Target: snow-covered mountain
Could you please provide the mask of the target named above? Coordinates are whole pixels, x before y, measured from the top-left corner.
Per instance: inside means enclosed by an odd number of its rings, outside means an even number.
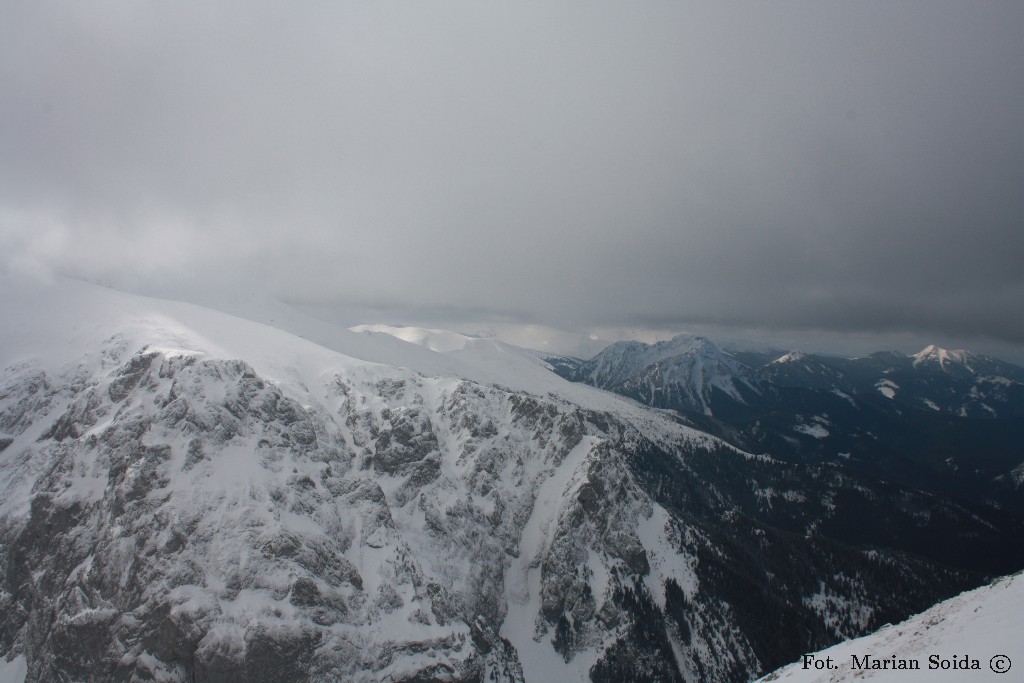
[[[829,462],[934,493],[1024,513],[1024,491],[1019,473],[1024,465],[1019,446],[1024,440],[1024,368],[966,351],[951,351],[932,345],[913,355],[885,351],[851,359],[792,351],[769,356],[764,352],[723,352],[705,339],[683,336],[653,346],[636,342],[614,344],[589,362],[548,358],[553,370],[565,378],[614,391],[653,407],[676,411],[684,422],[717,435],[744,450],[770,453],[777,458],[799,462]]]
[[[707,338],[689,335],[679,335],[669,340],[650,344],[634,341],[617,342],[607,347],[590,360],[580,363],[569,376],[570,379],[619,393],[657,407],[678,406],[712,415],[713,394],[716,390],[742,403],[745,395],[755,390],[750,380],[749,370],[724,353]]]
[[[845,381],[845,377],[841,370],[832,367],[817,356],[799,351],[790,351],[767,363],[756,368],[759,378],[775,386],[798,386],[814,389],[851,391],[852,387]]]
[[[908,355],[892,352],[879,352],[863,358],[848,359],[808,354],[789,353],[756,369],[759,377],[777,386],[840,390],[849,394],[880,395],[892,401],[893,405],[969,417],[990,418],[1024,416],[1024,369],[1000,360],[962,350],[948,350],[931,344],[915,354]]]
[[[948,350],[933,344],[927,346],[919,352],[911,356],[914,367],[933,365],[942,371],[949,372],[959,368],[972,373],[975,356],[966,350]]]
[[[681,424],[673,415],[555,375],[543,360],[508,345],[473,339],[436,351],[383,332],[341,330],[278,307],[252,316],[273,326],[181,303],[142,298],[72,281],[38,284],[4,281],[0,307],[0,651],[4,675],[19,681],[353,681],[746,680],[804,653],[910,614],[1013,564],[1024,533],[1009,520],[830,467],[798,466],[747,453]]]
[[[924,612],[896,625],[888,625],[868,636],[844,642],[825,650],[807,655],[797,662],[759,679],[759,683],[840,683],[846,681],[906,681],[910,683],[930,683],[934,681],[988,681],[1019,680],[1024,656],[1024,575],[1017,574],[945,601]]]
[[[987,356],[973,353],[965,349],[951,350],[932,344],[927,346],[919,352],[910,356],[913,367],[921,369],[928,369],[965,378],[989,376],[1002,377],[1018,382],[1024,382],[1024,369],[1006,362]]]

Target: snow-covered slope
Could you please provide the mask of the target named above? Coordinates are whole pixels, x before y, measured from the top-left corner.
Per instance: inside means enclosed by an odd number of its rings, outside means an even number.
[[[681,407],[711,415],[712,411],[712,391],[718,390],[738,401],[743,402],[743,390],[753,391],[746,368],[722,352],[707,338],[688,335],[679,335],[669,340],[652,344],[634,341],[618,342],[607,347],[592,359],[579,365],[572,374],[571,379],[629,396],[653,406],[664,407]]]
[[[457,333],[414,329],[423,334],[412,344],[392,333],[369,328],[353,331],[331,324],[274,301],[246,302],[244,319],[188,303],[142,297],[78,281],[60,279],[44,284],[1,278],[3,314],[9,322],[0,329],[0,367],[6,367],[25,357],[46,358],[65,363],[77,360],[76,354],[104,343],[112,330],[119,330],[129,344],[164,343],[171,339],[189,349],[223,358],[245,359],[263,374],[279,382],[288,377],[305,381],[341,355],[343,365],[358,361],[408,370],[423,376],[450,377],[534,393],[555,392],[566,399],[596,410],[626,411],[641,419],[646,412],[613,394],[563,380],[549,372],[547,364],[528,351],[494,340],[468,337]],[[424,339],[462,339],[445,353],[434,352]]]
[[[409,326],[396,326],[381,324],[365,324],[349,328],[354,332],[385,333],[405,341],[442,353],[464,349],[479,339],[463,334],[447,330],[431,329]]]
[[[930,683],[934,681],[992,681],[1021,680],[1024,660],[1024,575],[1017,574],[945,601],[897,625],[889,625],[868,636],[844,642],[822,651],[808,655],[798,662],[765,676],[760,682],[811,683],[838,683],[844,681],[904,681],[908,683]]]
[[[948,371],[951,367],[960,366],[969,371],[973,371],[972,362],[975,357],[966,350],[948,350],[933,344],[927,346],[919,352],[911,356],[915,367],[921,366],[934,365],[943,370]]]
[[[852,511],[876,510],[898,528],[926,503],[911,492],[883,498],[852,477],[748,455],[628,399],[559,378],[530,353],[483,339],[440,353],[386,334],[343,331],[282,308],[254,312],[260,323],[185,304],[142,298],[68,280],[42,285],[7,281],[0,297],[0,621],[0,671],[30,681],[260,681],[545,680],[621,680],[626,673],[659,680],[743,679],[779,662],[780,657],[858,633],[895,613],[905,614],[964,584],[968,575],[898,553],[847,548],[816,538],[816,530]],[[937,504],[943,519],[956,519],[967,539],[1003,540],[985,521]],[[786,651],[773,646],[775,622],[762,617],[768,605],[778,624],[801,624]]]
[[[589,470],[606,439],[590,434],[585,409],[609,409],[638,418],[638,427],[673,443],[712,443],[706,436],[661,420],[629,401],[556,378],[531,356],[485,345],[456,360],[380,335],[334,333],[327,348],[268,326],[177,303],[140,298],[80,283],[58,282],[46,287],[10,287],[4,300],[0,402],[0,505],[7,574],[13,582],[2,595],[11,647],[29,652],[29,676],[35,679],[92,671],[97,661],[116,663],[117,676],[222,680],[234,669],[248,679],[311,674],[397,678],[427,671],[462,677],[496,667],[519,671],[516,650],[504,651],[497,635],[508,607],[502,585],[527,524],[543,529],[549,541],[531,550],[530,562],[553,562],[552,540]],[[561,613],[548,571],[514,602],[522,623]],[[596,553],[613,565],[620,552],[637,553],[639,542],[594,539],[572,551]],[[598,630],[590,636],[589,660],[576,664],[587,671],[614,632]],[[651,506],[637,493],[615,513],[634,519]],[[510,628],[513,645],[530,647],[532,628]],[[104,635],[93,652],[74,644],[88,631]],[[38,611],[20,594],[29,588],[48,608]],[[573,479],[574,488],[545,484],[555,474]],[[509,389],[528,382],[537,377],[534,396]],[[44,643],[32,640],[36,626],[48,634]]]

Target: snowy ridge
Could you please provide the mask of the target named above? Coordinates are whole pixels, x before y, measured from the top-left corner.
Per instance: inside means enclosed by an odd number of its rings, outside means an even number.
[[[770,362],[774,364],[780,364],[805,361],[808,357],[807,353],[795,350],[791,351]]]
[[[956,350],[948,350],[932,344],[927,346],[919,352],[911,356],[915,367],[924,364],[936,364],[945,371],[949,365],[959,365],[972,370],[971,362],[974,358],[972,354],[967,351],[962,349]]]
[[[1024,665],[1024,575],[1017,574],[943,602],[899,624],[885,627],[869,636],[845,642],[813,654],[807,668],[801,660],[759,679],[763,683],[774,681],[790,683],[837,683],[843,681],[906,681],[910,683],[937,681],[990,681],[1019,680],[1017,669]],[[827,667],[826,658],[830,658],[832,669],[816,669],[814,662]],[[966,666],[960,669],[951,668],[957,665]]]
[[[439,354],[384,336],[332,333],[331,349],[269,326],[183,304],[145,299],[82,284],[59,283],[6,299],[0,347],[7,368],[0,383],[0,528],[8,547],[22,547],[8,574],[50,597],[55,611],[26,616],[15,604],[22,582],[2,594],[7,632],[21,634],[2,645],[9,656],[30,649],[28,681],[115,664],[120,676],[167,681],[277,680],[316,677],[375,680],[424,676],[472,678],[484,670],[506,680],[544,680],[536,662],[561,663],[571,680],[583,680],[616,633],[587,623],[588,603],[563,602],[590,584],[564,581],[576,552],[591,552],[590,571],[605,578],[580,594],[594,595],[609,615],[622,609],[609,600],[614,585],[642,569],[635,537],[596,531],[605,522],[587,521],[594,489],[623,488],[613,513],[635,521],[650,513],[646,499],[622,473],[621,441],[613,452],[590,419],[624,420],[616,430],[672,446],[719,443],[619,397],[559,379],[528,353],[484,340]],[[35,627],[68,644],[86,630],[108,640],[81,652],[67,645],[26,644]],[[559,653],[552,646],[553,621],[571,613],[578,633]],[[59,624],[32,621],[67,612]],[[535,394],[508,389],[533,381]],[[336,351],[347,342],[361,358]],[[623,567],[622,579],[610,579],[614,567]],[[6,670],[20,672],[17,655]]]
[[[404,341],[424,347],[432,351],[443,353],[464,349],[468,345],[474,342],[475,338],[459,333],[447,330],[430,329],[406,326],[394,326],[382,324],[367,324],[348,328],[354,332],[383,333],[388,334]]]
[[[742,365],[722,352],[706,337],[679,335],[669,340],[652,344],[633,341],[613,343],[592,359],[580,365],[573,375],[573,379],[630,396],[656,407],[677,402],[709,415],[711,411],[712,389],[718,389],[739,402],[744,402],[740,386],[753,390],[745,369]]]
[[[19,281],[0,276],[5,296],[1,303],[9,324],[0,329],[0,368],[10,367],[23,360],[46,359],[48,368],[78,363],[82,349],[99,348],[116,329],[127,346],[164,348],[228,359],[244,359],[263,376],[306,391],[303,387],[315,386],[324,368],[366,365],[400,368],[428,377],[451,377],[543,395],[551,392],[588,409],[630,414],[640,420],[648,420],[649,412],[616,395],[562,379],[550,372],[546,364],[528,351],[497,341],[442,331],[444,339],[467,341],[462,347],[438,354],[419,343],[409,343],[388,332],[366,330],[355,332],[318,320],[274,301],[247,302],[245,319],[196,305],[138,296],[64,278],[45,284]],[[422,331],[421,340],[431,339],[432,331],[409,328],[396,328]],[[690,430],[691,436],[702,439],[704,434]]]

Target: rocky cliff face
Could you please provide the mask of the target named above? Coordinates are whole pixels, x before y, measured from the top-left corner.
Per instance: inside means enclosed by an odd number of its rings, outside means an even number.
[[[931,534],[950,529],[980,547],[1019,540],[1015,530],[909,490],[872,488],[869,483],[828,467],[801,468],[745,453],[619,398],[598,405],[571,390],[533,393],[455,376],[437,376],[353,359],[279,336],[272,345],[254,338],[256,327],[240,335],[257,364],[224,351],[186,323],[149,318],[122,333],[103,325],[104,340],[58,363],[44,354],[9,366],[0,377],[0,656],[25,662],[28,681],[134,681],[623,680],[746,680],[806,652],[914,612],[981,578],[968,567],[941,569],[941,558],[910,554],[887,534],[904,527]],[[844,529],[868,513],[881,522],[842,541]],[[295,361],[271,363],[294,343]],[[256,367],[281,368],[272,379]]]

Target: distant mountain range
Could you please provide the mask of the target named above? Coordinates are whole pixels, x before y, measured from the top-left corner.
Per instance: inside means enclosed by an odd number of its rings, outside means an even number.
[[[925,490],[1022,512],[1021,494],[1024,478],[1024,368],[986,356],[929,346],[913,356],[885,351],[854,359],[798,352],[724,351],[707,338],[682,335],[660,343],[618,342],[589,360],[548,356],[550,367],[564,378],[623,394],[649,406],[675,411],[685,423],[713,433],[746,450],[796,462],[832,463]]]

